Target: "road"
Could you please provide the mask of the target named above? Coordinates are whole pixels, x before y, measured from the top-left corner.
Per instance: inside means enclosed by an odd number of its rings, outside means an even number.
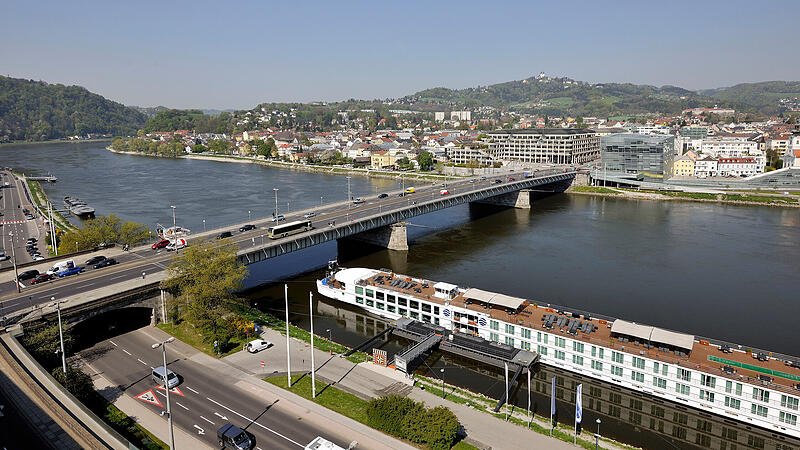
[[[26,250],[26,241],[30,236],[41,240],[39,248],[46,256],[44,234],[39,223],[41,219],[32,204],[25,194],[24,183],[10,172],[5,170],[0,172],[0,211],[2,215],[0,219],[0,231],[2,231],[2,239],[0,239],[0,252],[4,252],[8,256],[16,255],[17,263],[29,262],[33,260]],[[5,268],[13,265],[13,260],[0,261],[0,268]],[[36,218],[32,220],[28,220],[22,210],[27,208]]]
[[[347,449],[351,439],[320,430],[320,425],[310,420],[304,420],[293,411],[296,405],[291,405],[285,400],[266,400],[236,386],[237,378],[234,374],[220,372],[181,352],[182,342],[167,345],[167,367],[181,377],[181,382],[170,394],[171,409],[175,426],[179,427],[213,446],[217,446],[216,429],[229,422],[255,435],[257,449],[300,449],[320,435]],[[162,351],[151,347],[163,333],[148,327],[105,340],[79,353],[80,360],[86,365],[85,371],[103,376],[126,395],[140,401],[155,413],[160,414],[166,407],[166,394],[150,376],[152,367],[162,365]],[[136,397],[148,392],[144,397],[161,405],[149,403]]]
[[[17,311],[30,309],[54,297],[61,299],[92,289],[141,277],[143,272],[151,274],[166,270],[174,255],[163,250],[152,251],[147,245],[124,253],[116,258],[120,264],[111,267],[95,270],[88,268],[84,273],[64,279],[57,279],[33,286],[22,281],[22,294],[17,294],[13,280],[0,284],[0,301],[7,316]],[[452,182],[431,184],[415,187],[416,192],[410,195],[400,196],[401,190],[390,193],[383,199],[373,197],[358,205],[346,202],[286,214],[286,222],[303,219],[304,213],[313,212],[317,215],[311,218],[314,228],[323,228],[333,221],[339,224],[380,213],[384,211],[439,197],[441,189],[447,189],[451,195],[497,184],[511,182],[509,176],[519,180],[523,174],[513,173],[479,178],[465,179]],[[266,229],[274,223],[266,219],[253,222],[257,229],[244,232],[232,229],[233,237],[228,238],[241,248],[258,245],[269,240]],[[211,239],[223,229],[195,236],[194,241]],[[75,258],[76,265],[83,265],[84,258],[88,259],[92,255],[82,255],[79,259]],[[539,171],[536,176],[548,175],[557,171]],[[47,270],[47,266],[35,267],[40,271]],[[284,238],[288,240],[297,238],[300,234]]]

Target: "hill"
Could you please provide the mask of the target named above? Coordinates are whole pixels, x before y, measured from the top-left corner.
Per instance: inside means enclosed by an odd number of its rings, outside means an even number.
[[[107,134],[135,134],[137,130],[145,121],[145,116],[140,112],[116,102],[111,101],[80,86],[71,86],[0,76],[0,140],[28,140],[32,141],[52,139],[75,135],[85,135],[90,133]]]
[[[744,83],[728,87],[698,91],[702,94],[709,96],[720,101],[737,101],[746,104],[764,114],[773,114],[781,112],[782,106],[780,99],[795,99],[800,98],[800,81],[766,81],[768,82],[750,83]]]
[[[224,112],[214,115],[205,114],[200,110],[189,110],[167,109],[158,112],[147,121],[142,128],[144,132],[148,133],[158,131],[192,130],[197,132],[218,133],[230,133],[232,129],[230,122],[230,114]]]

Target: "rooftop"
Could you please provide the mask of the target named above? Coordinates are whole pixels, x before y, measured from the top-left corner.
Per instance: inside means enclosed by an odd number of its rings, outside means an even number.
[[[577,129],[571,128],[567,129],[563,128],[528,128],[524,129],[495,130],[487,132],[487,135],[508,134],[527,134],[550,135],[568,135],[589,134],[594,135],[595,131],[588,129]]]

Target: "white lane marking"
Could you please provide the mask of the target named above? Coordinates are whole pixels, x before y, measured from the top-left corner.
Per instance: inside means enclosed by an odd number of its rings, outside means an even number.
[[[117,346],[118,346],[114,341],[110,340],[108,341],[116,347]]]
[[[191,391],[196,394],[199,394],[199,392],[187,386],[185,386],[186,388],[187,389]]]
[[[216,424],[203,416],[200,416],[200,418],[213,425],[214,425]]]
[[[124,349],[122,349],[123,352],[130,356],[132,356],[131,353]]]
[[[214,412],[215,415],[219,417],[223,420],[228,421],[228,418],[227,417],[216,412]]]
[[[147,363],[146,363],[140,359],[137,358],[138,361],[144,365],[147,366]]]
[[[185,409],[185,410],[189,410],[190,409],[176,401],[175,403],[179,406]]]
[[[113,277],[109,277],[109,281],[128,276],[128,274],[124,274],[122,275],[118,275]]]
[[[204,430],[202,428],[195,424],[194,427],[195,428],[198,430],[198,434],[200,435],[204,435]]]
[[[161,392],[160,390],[158,390],[154,391],[166,398],[166,394]]]
[[[249,422],[250,422],[294,444],[304,449],[305,445],[299,443],[285,436],[280,433],[265,426],[223,405],[208,397],[205,398],[215,404],[235,414]]]

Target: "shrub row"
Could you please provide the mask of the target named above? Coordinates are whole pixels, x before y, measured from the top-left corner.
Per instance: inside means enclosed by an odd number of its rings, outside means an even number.
[[[423,403],[397,395],[391,395],[372,399],[367,406],[367,424],[372,427],[383,431],[389,434],[420,444],[425,444],[432,450],[448,450],[455,444],[460,426],[456,416],[447,408],[442,406],[426,409]]]

